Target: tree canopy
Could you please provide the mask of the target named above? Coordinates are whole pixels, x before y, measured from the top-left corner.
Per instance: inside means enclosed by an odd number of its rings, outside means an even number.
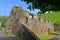
[[[29,3],[29,7],[27,7],[31,10],[34,9],[32,10],[36,9],[40,9],[43,13],[47,11],[51,11],[49,10],[54,11],[60,11],[60,0],[21,0],[27,3],[28,5]]]

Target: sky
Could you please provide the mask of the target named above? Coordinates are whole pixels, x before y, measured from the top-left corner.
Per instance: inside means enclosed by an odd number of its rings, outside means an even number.
[[[21,6],[23,10],[24,9],[26,11],[30,12],[34,14],[37,14],[39,10],[37,9],[34,10],[36,11],[29,11],[31,10],[27,9],[28,5],[24,2],[20,0],[0,0],[0,15],[5,16],[3,15],[9,16],[10,13],[12,9],[12,7],[16,5],[17,6]]]

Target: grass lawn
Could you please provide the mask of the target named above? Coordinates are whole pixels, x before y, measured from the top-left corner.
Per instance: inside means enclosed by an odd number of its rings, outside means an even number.
[[[51,34],[49,35],[40,36],[40,40],[48,40],[54,38],[56,35]]]

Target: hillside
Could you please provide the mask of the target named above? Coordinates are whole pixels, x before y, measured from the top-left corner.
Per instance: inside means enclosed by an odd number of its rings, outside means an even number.
[[[53,13],[48,13],[42,14],[40,17],[39,15],[39,19],[41,17],[44,19],[51,20],[53,23],[60,24],[60,12],[51,12]]]

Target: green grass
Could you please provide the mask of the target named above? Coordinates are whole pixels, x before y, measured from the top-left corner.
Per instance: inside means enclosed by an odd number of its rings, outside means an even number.
[[[54,32],[53,32],[50,34],[60,35],[60,32],[56,31]]]
[[[3,28],[2,25],[1,27],[0,25],[0,32]]]
[[[46,35],[40,36],[40,40],[49,40],[55,37],[57,35],[49,34],[51,35]]]
[[[39,18],[42,17],[44,19],[51,20],[53,23],[60,24],[60,12],[54,12],[50,13],[42,14],[43,15],[39,16]]]
[[[49,35],[45,35],[41,36],[43,35],[40,36],[40,40],[48,40],[55,37],[56,35],[51,34]],[[15,35],[13,37],[17,39],[15,40],[22,40],[22,39]]]

